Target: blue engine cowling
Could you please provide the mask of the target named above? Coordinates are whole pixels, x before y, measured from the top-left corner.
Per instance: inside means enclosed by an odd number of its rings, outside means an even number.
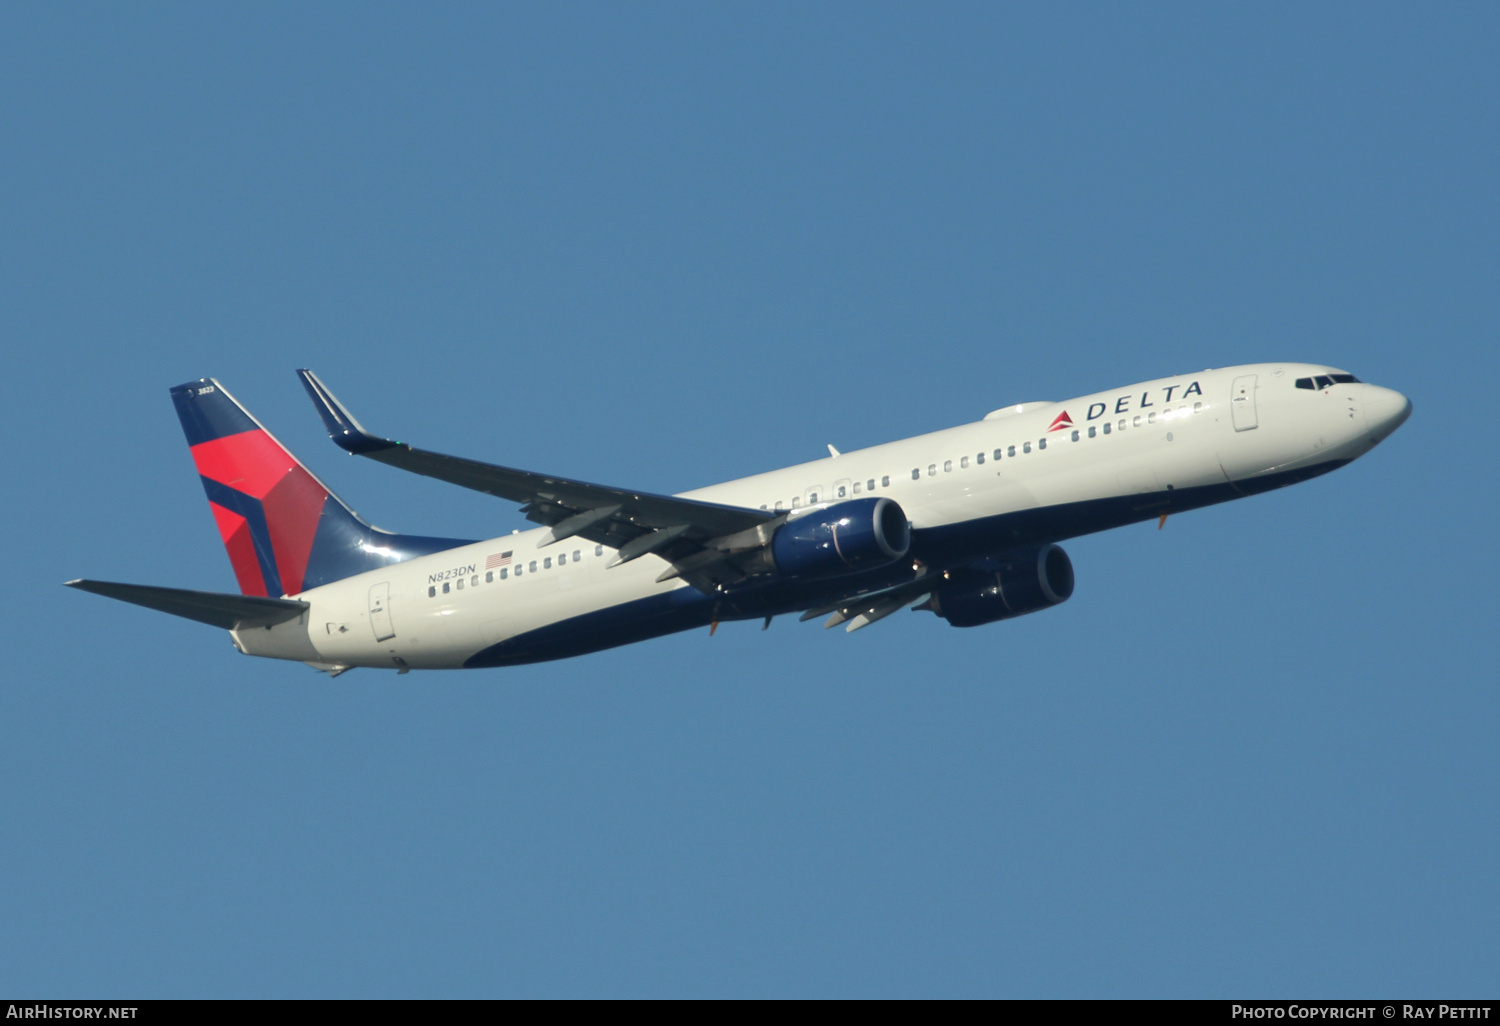
[[[1070,559],[1060,547],[1050,544],[1005,557],[984,559],[949,572],[946,581],[933,590],[931,599],[924,606],[957,627],[977,626],[1026,614],[1058,604],[1068,599],[1074,591],[1074,573]]]
[[[821,577],[879,568],[904,558],[910,549],[911,532],[909,523],[899,504],[885,497],[850,500],[812,511],[787,523],[775,531],[770,548],[776,570],[783,575],[799,577]]]

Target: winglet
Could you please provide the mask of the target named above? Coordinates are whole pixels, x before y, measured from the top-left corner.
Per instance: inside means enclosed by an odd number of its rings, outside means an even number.
[[[368,432],[309,369],[300,369],[296,372],[310,396],[333,441],[339,446],[352,454],[366,454],[399,446],[401,443],[378,437]]]

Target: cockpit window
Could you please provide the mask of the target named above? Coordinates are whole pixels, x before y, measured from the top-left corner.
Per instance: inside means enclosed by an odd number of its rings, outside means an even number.
[[[1351,374],[1334,374],[1330,375],[1320,375],[1315,378],[1309,377],[1296,379],[1295,386],[1300,389],[1317,390],[1328,387],[1332,384],[1353,383],[1360,383],[1359,379]]]

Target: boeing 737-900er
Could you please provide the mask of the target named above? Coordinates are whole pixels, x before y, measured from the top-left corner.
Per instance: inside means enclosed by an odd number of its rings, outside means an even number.
[[[423,450],[369,433],[309,370],[298,372],[333,440],[347,452],[514,502],[538,528],[480,542],[382,531],[363,520],[298,461],[214,379],[205,378],[170,390],[240,590],[236,595],[77,579],[70,586],[225,628],[241,653],[304,662],[333,676],[353,667],[446,669],[506,666],[563,658],[725,621],[798,614],[853,631],[905,608],[930,611],[957,628],[988,624],[1058,605],[1072,595],[1075,573],[1059,541],[1263,492],[1324,474],[1362,456],[1404,422],[1412,407],[1403,395],[1328,366],[1259,364],[1173,376],[1058,402],[1027,402],[996,410],[976,422],[877,446],[819,460],[671,496],[593,484]]]

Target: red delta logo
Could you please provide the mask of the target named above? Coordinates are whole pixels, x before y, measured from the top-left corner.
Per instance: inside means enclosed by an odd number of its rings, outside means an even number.
[[[300,593],[328,495],[324,488],[263,430],[254,429],[198,443],[190,449],[243,595],[270,596]]]
[[[1066,410],[1065,410],[1054,419],[1047,430],[1050,432],[1067,429],[1074,426]]]

